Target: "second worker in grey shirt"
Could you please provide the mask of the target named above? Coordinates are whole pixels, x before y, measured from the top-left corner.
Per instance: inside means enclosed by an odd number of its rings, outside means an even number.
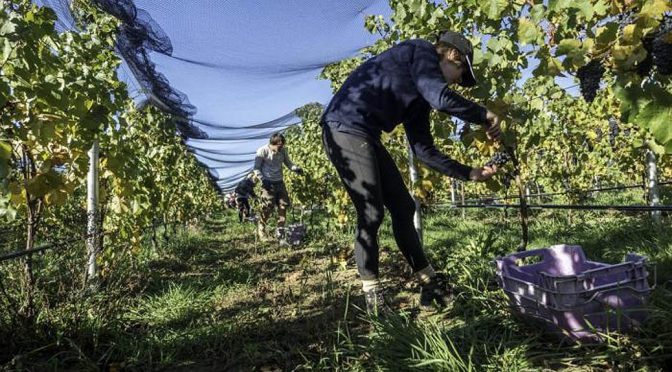
[[[262,191],[261,195],[262,207],[258,228],[258,232],[259,238],[263,241],[269,240],[266,231],[266,227],[269,217],[276,205],[278,208],[278,237],[282,238],[284,234],[284,229],[286,218],[286,211],[290,204],[289,196],[283,180],[283,165],[287,166],[290,170],[300,174],[303,172],[301,168],[292,163],[285,147],[286,140],[282,134],[278,133],[272,135],[268,144],[259,148],[256,153],[254,169],[255,174],[262,180]]]

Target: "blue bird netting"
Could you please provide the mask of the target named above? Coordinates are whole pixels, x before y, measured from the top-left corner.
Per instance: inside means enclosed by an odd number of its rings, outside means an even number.
[[[292,0],[288,1],[257,0],[237,1],[205,0],[186,2],[182,0],[91,0],[102,10],[122,21],[117,40],[117,51],[124,61],[118,75],[127,82],[130,90],[156,106],[179,117],[178,127],[186,145],[200,163],[208,169],[214,183],[223,191],[229,190],[251,170],[256,149],[267,143],[270,135],[300,122],[294,110],[310,102],[326,103],[331,96],[330,82],[316,79],[326,65],[353,56],[361,49],[375,42],[376,38],[363,28],[365,16],[373,14],[389,15],[388,2],[379,0],[341,1]],[[70,13],[70,0],[33,0],[36,4],[53,8],[59,16],[58,30],[74,29],[74,22]]]

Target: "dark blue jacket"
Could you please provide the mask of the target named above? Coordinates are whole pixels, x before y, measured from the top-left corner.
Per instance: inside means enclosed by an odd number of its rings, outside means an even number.
[[[235,191],[237,198],[247,198],[252,197],[256,198],[256,195],[254,191],[254,184],[252,180],[245,178],[237,184]]]
[[[416,39],[402,42],[386,51],[366,61],[352,72],[326,108],[322,118],[323,123],[335,122],[342,124],[337,126],[341,131],[376,139],[380,139],[381,131],[390,132],[402,122],[414,153],[419,159],[432,168],[449,176],[461,179],[467,179],[472,168],[455,161],[442,154],[435,146],[430,130],[429,117],[431,108],[438,110],[475,124],[485,124],[487,109],[463,97],[449,88],[442,74],[439,64],[439,56],[435,49],[434,45],[424,40]]]

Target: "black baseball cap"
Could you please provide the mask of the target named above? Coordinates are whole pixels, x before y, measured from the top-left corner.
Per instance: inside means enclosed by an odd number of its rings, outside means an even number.
[[[438,42],[443,43],[455,48],[466,58],[467,66],[462,76],[462,81],[458,84],[465,87],[470,87],[476,85],[477,81],[472,68],[473,54],[473,47],[470,41],[460,33],[451,31],[447,31],[440,35]]]

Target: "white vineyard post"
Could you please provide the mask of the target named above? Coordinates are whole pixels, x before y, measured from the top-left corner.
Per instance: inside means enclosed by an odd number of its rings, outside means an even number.
[[[87,241],[86,241],[88,256],[86,277],[87,281],[91,286],[95,286],[97,275],[97,265],[96,260],[99,246],[100,236],[100,228],[98,219],[99,215],[98,207],[99,197],[98,175],[99,171],[98,167],[99,159],[99,145],[96,139],[88,153],[89,159],[89,170],[87,180]]]
[[[461,203],[464,207],[465,203],[465,192],[466,194],[465,187],[465,183],[464,181],[460,181],[461,201]],[[461,210],[461,215],[462,219],[465,219],[466,217],[466,208],[462,207]]]
[[[646,152],[647,169],[647,173],[648,177],[647,184],[649,200],[649,206],[658,206],[660,203],[660,199],[658,189],[657,175],[656,156],[654,152],[648,149]],[[652,211],[651,216],[655,224],[659,224],[661,221],[661,211]]]

